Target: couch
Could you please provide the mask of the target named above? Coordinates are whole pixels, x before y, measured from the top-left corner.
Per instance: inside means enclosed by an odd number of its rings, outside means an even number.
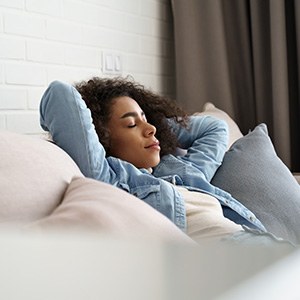
[[[196,244],[164,216],[137,198],[111,185],[84,177],[72,159],[62,150],[49,140],[47,135],[31,136],[5,131],[0,131],[0,191],[0,237],[1,281],[0,298],[5,299],[150,299],[210,299],[226,291],[290,254],[291,250],[249,249],[214,247]],[[245,204],[252,208],[272,232],[299,243],[299,177],[293,175],[277,156],[267,132],[267,128],[262,124],[244,136],[232,118],[209,102],[199,114],[209,114],[225,120],[229,128],[229,146],[223,162],[213,179],[214,184],[226,189]]]
[[[0,134],[1,171],[0,180],[1,200],[0,221],[2,225],[17,228],[29,228],[36,231],[75,230],[86,230],[105,234],[128,235],[143,237],[148,235],[159,239],[181,241],[185,243],[191,243],[190,239],[167,219],[162,215],[135,197],[113,186],[84,177],[74,162],[63,150],[59,148],[44,135],[36,137],[3,131]],[[228,149],[222,165],[218,170],[212,181],[216,185],[228,191],[245,205],[254,211],[272,233],[297,243],[300,241],[300,222],[298,217],[300,213],[300,193],[299,176],[294,176],[277,156],[267,132],[266,126],[262,123],[244,137],[236,123],[223,111],[217,108],[211,103],[207,103],[200,114],[209,114],[226,121],[229,128],[229,140]]]

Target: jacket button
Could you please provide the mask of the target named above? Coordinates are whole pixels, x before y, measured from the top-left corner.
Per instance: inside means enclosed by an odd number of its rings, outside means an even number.
[[[255,221],[256,218],[252,215],[251,217],[250,215],[250,219],[251,221]]]

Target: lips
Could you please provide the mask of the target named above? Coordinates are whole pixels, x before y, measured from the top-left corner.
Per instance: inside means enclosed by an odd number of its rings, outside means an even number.
[[[160,150],[159,141],[156,141],[151,144],[145,147],[147,149],[153,149]]]

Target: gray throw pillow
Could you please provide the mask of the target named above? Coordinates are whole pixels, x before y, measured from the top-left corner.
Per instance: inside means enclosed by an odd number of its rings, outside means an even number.
[[[212,180],[212,184],[228,192],[253,212],[260,220],[264,225],[268,231],[279,237],[283,238],[298,244],[300,243],[300,186],[288,168],[277,155],[271,140],[268,135],[267,126],[264,124],[260,124],[255,129],[236,141],[226,153],[222,164]]]

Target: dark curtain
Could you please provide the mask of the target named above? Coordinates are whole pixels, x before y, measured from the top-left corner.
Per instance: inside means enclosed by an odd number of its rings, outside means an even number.
[[[176,71],[176,99],[190,112],[199,111],[205,102],[210,101],[233,117],[244,134],[261,122],[266,123],[272,140],[278,155],[292,171],[300,172],[300,107],[299,94],[300,28],[300,1],[285,0],[171,0],[173,14],[174,28]]]

